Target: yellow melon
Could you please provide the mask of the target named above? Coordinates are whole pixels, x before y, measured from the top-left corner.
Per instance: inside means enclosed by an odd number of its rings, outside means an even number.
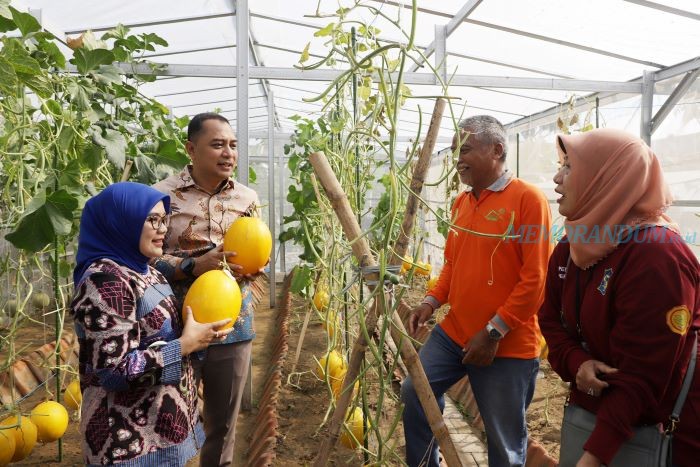
[[[242,266],[241,274],[253,274],[258,273],[260,269],[266,265],[270,257],[272,246],[272,239],[270,231],[266,224],[260,218],[254,217],[238,217],[228,229],[224,237],[224,251],[230,251],[237,254],[229,259],[231,263]]]
[[[23,416],[19,416],[19,423],[17,416],[12,416],[0,422],[0,428],[4,434],[14,434],[15,445],[14,454],[11,459],[11,462],[17,462],[26,458],[32,451],[37,441],[38,431],[36,427],[29,417]],[[7,427],[13,427],[8,429]]]
[[[346,418],[340,437],[340,441],[342,445],[350,449],[355,449],[361,445],[364,437],[363,415],[363,411],[360,407],[356,407],[351,410]]]
[[[12,461],[15,450],[15,437],[10,428],[6,428],[0,427],[0,467],[5,467]]]
[[[36,406],[31,412],[30,419],[36,425],[37,431],[37,439],[42,442],[49,442],[54,441],[62,437],[67,428],[69,419],[67,411],[64,406],[54,401],[46,401]]]
[[[190,306],[195,320],[201,323],[210,323],[231,317],[231,322],[220,329],[232,328],[239,315],[242,301],[240,289],[236,281],[227,270],[210,270],[199,276],[190,287],[185,297],[183,305],[183,319],[186,319],[186,307]]]

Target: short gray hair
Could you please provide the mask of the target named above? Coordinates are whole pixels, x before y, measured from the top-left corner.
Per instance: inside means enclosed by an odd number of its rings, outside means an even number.
[[[478,115],[466,118],[461,121],[458,126],[460,129],[470,131],[469,138],[474,138],[479,144],[501,144],[503,148],[503,152],[501,160],[505,160],[507,153],[507,137],[505,128],[500,121],[493,117],[488,115]]]

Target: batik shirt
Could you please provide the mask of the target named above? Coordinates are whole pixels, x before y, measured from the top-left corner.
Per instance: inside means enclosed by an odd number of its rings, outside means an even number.
[[[156,189],[170,196],[171,202],[171,216],[170,225],[163,245],[164,255],[152,264],[168,278],[181,305],[194,279],[174,280],[174,272],[183,258],[200,256],[215,247],[223,243],[224,236],[228,228],[240,216],[258,216],[256,208],[260,203],[255,191],[230,179],[223,182],[214,193],[209,193],[195,183],[191,175],[191,165],[181,172],[153,185]],[[242,301],[241,309],[233,330],[221,344],[246,341],[254,338],[252,295],[248,281],[242,279],[237,281],[241,289]]]
[[[82,444],[84,459],[87,464],[137,463],[139,457],[162,450],[174,449],[191,438],[197,424],[196,392],[190,358],[182,356],[179,339],[183,325],[172,291],[165,278],[151,266],[145,275],[106,259],[92,263],[78,285],[71,308],[79,341],[79,371],[83,398],[80,428],[83,435]],[[204,441],[201,437],[196,442],[198,446]]]

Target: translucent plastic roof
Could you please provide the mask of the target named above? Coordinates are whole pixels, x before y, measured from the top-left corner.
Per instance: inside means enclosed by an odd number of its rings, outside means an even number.
[[[567,101],[573,94],[562,80],[606,81],[623,83],[640,78],[645,70],[656,71],[698,58],[700,47],[700,3],[696,0],[647,1],[643,0],[452,0],[420,1],[415,43],[426,48],[436,40],[436,26],[453,25],[445,40],[447,76],[530,78],[558,81],[549,88],[481,86],[452,86],[448,89],[464,116],[487,112],[509,124]],[[12,0],[12,5],[40,16],[43,26],[62,39],[89,29],[98,34],[120,23],[137,32],[153,32],[166,39],[170,46],[146,57],[151,61],[176,65],[232,66],[236,64],[236,0],[99,0]],[[323,37],[314,37],[314,32],[336,19],[325,16],[350,3],[337,0],[258,0],[248,2],[252,51],[250,65],[290,69],[299,63],[300,54],[309,42],[311,61],[326,54]],[[316,80],[250,79],[248,93],[250,136],[267,134],[268,92],[273,92],[278,133],[292,133],[295,123],[288,118],[296,114],[312,116],[318,113],[321,105],[302,102],[304,98],[316,95],[329,83]],[[225,77],[163,77],[143,87],[143,92],[170,107],[177,116],[218,109],[233,121],[236,117],[236,75]],[[380,29],[380,40],[406,42],[405,36],[377,12],[366,8],[356,13],[356,19]],[[410,28],[410,3],[385,0],[365,0],[365,4],[398,21],[407,32]],[[400,117],[403,138],[413,137],[417,131],[418,105],[429,114],[433,104],[429,99],[410,99]],[[438,86],[411,85],[413,95],[431,96],[442,93]],[[444,143],[452,135],[452,124],[444,119],[441,139]],[[591,91],[576,91],[576,95],[586,95]]]

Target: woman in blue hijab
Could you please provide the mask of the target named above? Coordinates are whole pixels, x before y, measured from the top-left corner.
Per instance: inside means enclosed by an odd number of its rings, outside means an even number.
[[[147,262],[161,255],[169,218],[170,201],[168,196],[142,184],[124,182],[111,185],[87,202],[82,213],[74,277],[75,293],[71,308],[80,345],[79,370],[83,395],[81,424],[83,456],[88,465],[150,466],[155,465],[181,466],[194,456],[205,438],[198,422],[195,385],[189,355],[208,346],[212,341],[223,338],[229,331],[216,331],[231,320],[207,324],[196,323],[188,311],[186,324],[178,311],[173,293],[165,278]]]

